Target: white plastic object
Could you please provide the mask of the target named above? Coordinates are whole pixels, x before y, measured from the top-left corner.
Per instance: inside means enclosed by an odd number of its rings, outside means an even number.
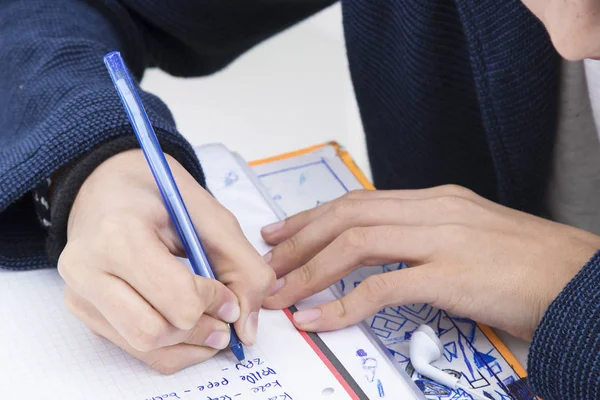
[[[422,324],[412,335],[409,346],[409,352],[411,363],[414,368],[418,373],[427,377],[449,388],[456,389],[459,379],[435,367],[431,363],[439,359],[443,354],[443,347],[441,342],[431,327]]]

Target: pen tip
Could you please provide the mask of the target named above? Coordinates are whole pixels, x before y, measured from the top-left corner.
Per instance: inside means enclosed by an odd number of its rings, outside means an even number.
[[[243,348],[241,344],[238,344],[231,346],[231,349],[234,354],[238,360],[239,361],[244,361],[245,357]]]

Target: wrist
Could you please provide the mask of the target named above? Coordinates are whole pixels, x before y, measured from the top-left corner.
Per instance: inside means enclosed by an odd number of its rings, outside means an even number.
[[[56,263],[67,242],[67,231],[70,214],[76,197],[83,184],[94,170],[108,158],[123,151],[137,147],[137,141],[133,135],[117,138],[96,147],[89,152],[73,162],[65,166],[54,175],[52,181],[52,189],[50,207],[51,223],[46,244],[46,252],[51,262]]]
[[[64,168],[53,181],[52,196],[52,202],[50,208],[52,219],[52,226],[49,230],[46,246],[47,253],[51,262],[56,263],[67,242],[67,234],[69,226],[69,221],[74,202],[82,186],[101,164],[105,168],[111,168],[118,163],[121,168],[114,169],[113,181],[122,178],[123,173],[131,174],[133,166],[128,164],[121,158],[112,158],[133,149],[137,149],[136,158],[139,162],[138,171],[149,171],[136,137],[132,134],[119,137],[103,144],[93,149],[81,158]],[[203,174],[197,163],[197,159],[194,154],[189,152],[185,146],[180,146],[169,141],[159,139],[161,146],[166,153],[172,155],[167,157],[170,164],[175,165],[185,171],[182,164],[191,171],[196,184],[205,185]],[[175,160],[180,160],[176,163],[171,162]]]

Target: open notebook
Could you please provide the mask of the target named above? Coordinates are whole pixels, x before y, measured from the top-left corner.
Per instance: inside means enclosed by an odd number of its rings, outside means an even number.
[[[289,311],[261,311],[257,345],[246,349],[247,360],[239,364],[229,352],[224,352],[213,359],[170,376],[163,376],[131,357],[109,342],[90,333],[85,326],[67,312],[63,304],[63,283],[55,270],[12,272],[0,270],[0,385],[4,398],[13,400],[30,399],[108,399],[158,400],[173,399],[235,400],[256,399],[265,400],[364,399],[368,398],[397,399],[424,398],[422,394],[363,325],[321,335],[309,335],[297,331],[291,323]],[[238,157],[219,145],[199,147],[198,154],[204,167],[209,187],[217,199],[237,216],[248,239],[262,255],[269,249],[260,237],[259,228],[287,214],[315,204],[305,203],[305,196],[298,196],[297,202],[292,199],[297,186],[286,180],[284,172],[264,171],[268,164],[258,167],[259,177]],[[335,298],[333,292],[327,290],[299,304],[298,308]],[[304,188],[308,191],[324,191],[329,197],[329,181],[310,180]],[[279,188],[276,196],[269,193],[269,186]],[[314,176],[312,170],[307,172],[308,177]]]

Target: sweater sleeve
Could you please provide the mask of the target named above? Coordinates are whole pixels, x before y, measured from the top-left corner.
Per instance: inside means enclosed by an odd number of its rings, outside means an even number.
[[[535,333],[530,348],[528,363],[529,381],[535,393],[545,400],[559,400],[600,399],[600,250],[582,269],[550,305]]]
[[[45,241],[48,233],[37,220],[32,191],[55,173],[78,163],[86,154],[112,140],[132,134],[131,127],[103,63],[103,56],[110,51],[120,50],[137,82],[141,79],[146,68],[158,66],[173,74],[185,76],[208,74],[222,68],[250,47],[329,4],[332,0],[289,0],[216,1],[92,0],[30,0],[26,1],[4,0],[0,9],[0,64],[3,68],[0,77],[0,240],[0,267],[12,269],[29,269],[52,266],[45,252]],[[160,141],[199,182],[203,182],[202,170],[189,144],[178,132],[168,108],[155,96],[137,88]]]
[[[143,43],[125,43],[105,16],[85,2],[69,0],[49,1],[4,1],[0,13],[0,64],[4,67],[0,79],[0,178],[0,266],[11,269],[29,269],[49,266],[44,244],[46,234],[35,217],[35,210],[30,193],[37,185],[63,166],[75,160],[98,145],[118,136],[131,134],[131,128],[103,64],[103,55],[112,50],[122,50],[133,72],[138,78],[142,75],[144,63]],[[202,172],[190,146],[177,131],[169,110],[157,97],[142,91],[140,93],[153,125],[162,141],[171,144],[179,150],[180,160],[198,180],[202,181]],[[122,20],[123,25],[128,31],[136,32],[135,22]]]

